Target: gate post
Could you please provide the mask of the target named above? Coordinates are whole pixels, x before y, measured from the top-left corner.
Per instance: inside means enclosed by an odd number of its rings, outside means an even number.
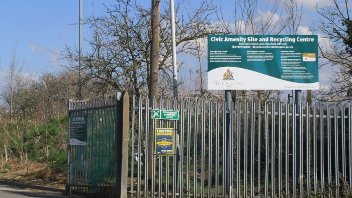
[[[117,161],[116,188],[117,198],[127,198],[127,189],[128,167],[128,161],[129,127],[129,95],[126,91],[120,98],[118,96],[117,111],[117,116],[116,135]]]

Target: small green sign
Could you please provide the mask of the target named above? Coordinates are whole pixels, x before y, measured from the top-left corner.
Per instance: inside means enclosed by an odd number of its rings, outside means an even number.
[[[179,120],[179,111],[171,110],[167,110],[153,109],[151,113],[151,115],[152,119],[156,119],[169,120]]]

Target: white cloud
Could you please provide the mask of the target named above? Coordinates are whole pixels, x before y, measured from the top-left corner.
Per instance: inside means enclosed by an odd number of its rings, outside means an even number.
[[[278,14],[268,11],[260,11],[259,10],[258,15],[255,19],[255,22],[259,24],[264,24],[268,23],[269,20],[271,26],[272,25],[273,25],[279,21],[280,17]]]
[[[298,35],[299,34],[306,35],[312,35],[313,33],[310,29],[309,27],[303,26],[299,26],[297,30]]]
[[[246,31],[246,25],[244,21],[242,20],[238,21],[237,21],[234,23],[229,24],[230,30],[235,33],[238,34],[244,34],[248,33]]]
[[[314,9],[317,7],[322,8],[320,7],[325,7],[331,5],[332,5],[333,1],[331,0],[296,0],[296,1],[299,6],[302,5],[309,8]],[[278,0],[265,0],[268,2],[272,4],[275,4],[283,2],[284,1]]]
[[[40,50],[40,47],[36,45],[31,44],[30,47],[30,51],[33,53],[38,52],[36,51]]]
[[[297,3],[300,5],[306,6],[313,9],[313,8],[318,7],[323,7],[331,5],[332,1],[330,0],[297,0]]]

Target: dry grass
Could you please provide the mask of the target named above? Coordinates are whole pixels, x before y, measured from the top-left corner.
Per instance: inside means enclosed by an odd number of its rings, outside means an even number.
[[[16,160],[10,160],[1,168],[0,173],[0,180],[16,182],[23,184],[36,185],[36,186],[47,187],[58,189],[64,189],[66,181],[66,175],[62,174],[54,174],[50,169],[48,165],[44,163],[33,162],[21,163]]]

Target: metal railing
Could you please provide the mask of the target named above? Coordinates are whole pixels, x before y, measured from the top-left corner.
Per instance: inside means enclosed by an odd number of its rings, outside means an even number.
[[[347,196],[351,195],[352,169],[352,105],[340,106],[332,104],[316,105],[304,104],[298,105],[279,102],[262,102],[251,100],[238,100],[232,103],[230,111],[226,110],[225,101],[221,99],[193,99],[189,98],[176,100],[172,99],[153,99],[132,97],[131,130],[128,195],[135,197],[272,197]],[[162,156],[148,155],[154,152],[149,150],[147,144],[152,136],[154,129],[164,127],[175,128],[177,132],[177,139],[178,151],[176,156]],[[171,109],[179,111],[180,117],[179,121],[159,120],[151,120],[149,112],[153,109]],[[225,130],[226,123],[230,122],[230,134],[226,136]],[[226,141],[229,140],[230,150],[226,149]],[[227,112],[231,116],[228,122],[225,118]],[[226,178],[230,178],[230,183],[226,186]],[[230,152],[230,158],[225,157],[227,152]],[[148,166],[152,167],[152,172],[148,172]]]
[[[69,124],[68,137],[69,135],[68,155],[67,192],[68,195],[81,195],[87,197],[127,197],[127,172],[128,160],[125,158],[128,156],[129,122],[129,98],[128,94],[117,93],[114,95],[82,101],[70,101],[68,110]],[[71,138],[80,140],[79,144],[75,141],[71,142]]]

